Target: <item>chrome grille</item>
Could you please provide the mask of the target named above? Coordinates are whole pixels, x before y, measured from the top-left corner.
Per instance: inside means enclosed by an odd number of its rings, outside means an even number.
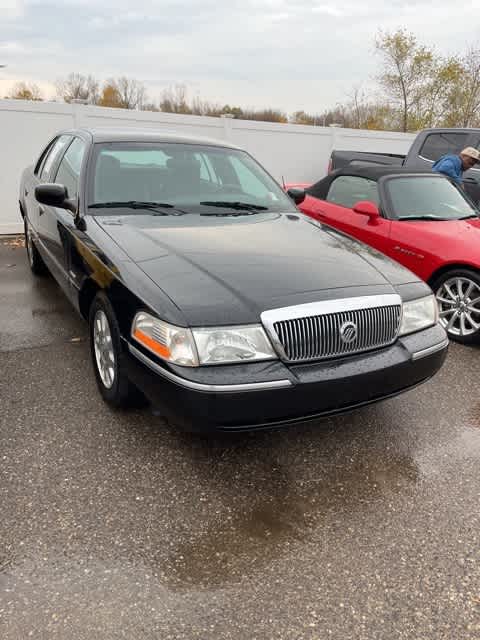
[[[397,295],[379,297],[369,297],[362,309],[361,299],[356,299],[358,308],[353,308],[352,300],[331,301],[273,311],[262,314],[262,319],[283,359],[292,362],[306,361],[338,357],[384,347],[394,342],[398,335],[401,318],[401,302]],[[317,308],[320,312],[301,316],[302,307],[309,307],[309,312]],[[378,298],[386,299],[397,303],[378,306]],[[282,314],[290,317],[282,318]]]

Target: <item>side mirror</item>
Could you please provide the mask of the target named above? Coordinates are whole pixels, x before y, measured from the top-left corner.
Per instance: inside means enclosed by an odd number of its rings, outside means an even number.
[[[300,188],[293,188],[293,187],[287,190],[287,194],[294,202],[297,205],[301,204],[304,200],[306,196],[306,193],[304,189]]]
[[[353,208],[353,212],[360,214],[365,215],[371,218],[379,218],[380,214],[378,206],[374,203],[369,201],[360,201],[355,204]]]
[[[76,214],[76,206],[73,200],[68,199],[68,193],[66,188],[64,185],[51,183],[47,183],[36,186],[35,190],[35,199],[41,204],[66,209]]]

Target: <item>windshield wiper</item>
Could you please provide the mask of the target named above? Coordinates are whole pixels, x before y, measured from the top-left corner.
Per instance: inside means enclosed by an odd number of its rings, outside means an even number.
[[[479,215],[477,214],[471,214],[464,216],[456,219],[460,220],[463,220],[475,218],[479,218]]]
[[[203,201],[198,204],[205,206],[208,206],[225,208],[229,208],[235,210],[242,211],[264,211],[268,210],[268,207],[253,204],[239,201]]]
[[[402,221],[407,220],[423,220],[444,221],[454,220],[457,218],[452,218],[438,217],[433,215],[429,215],[425,214],[425,215],[403,216],[398,218],[398,220]]]
[[[179,209],[170,203],[166,203],[151,201],[142,201],[132,200],[130,201],[113,201],[96,203],[89,205],[89,208],[128,208],[137,210],[141,209],[155,211],[155,215],[183,215],[185,212]],[[161,209],[171,209],[175,210],[175,213],[162,212]]]

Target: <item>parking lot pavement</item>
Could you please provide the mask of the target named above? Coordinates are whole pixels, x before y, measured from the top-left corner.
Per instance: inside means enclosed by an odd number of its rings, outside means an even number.
[[[480,350],[452,345],[447,363],[434,380],[398,398],[345,416],[284,430],[208,439],[178,433],[146,410],[120,414],[105,407],[97,393],[90,364],[85,328],[51,278],[35,279],[29,273],[23,249],[6,240],[0,244],[0,634],[1,640],[45,639],[269,639],[456,639],[480,639],[480,399],[478,391]]]

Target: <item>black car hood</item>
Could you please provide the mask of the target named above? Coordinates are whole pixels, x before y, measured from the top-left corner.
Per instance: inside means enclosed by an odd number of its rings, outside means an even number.
[[[394,292],[395,285],[418,280],[410,272],[374,250],[319,223],[299,213],[280,214],[268,212],[249,216],[229,217],[210,217],[193,214],[182,216],[155,216],[139,214],[118,217],[106,216],[96,217],[97,222],[150,279],[154,281],[182,312],[187,323],[193,326],[259,322],[260,313],[265,310],[331,298]]]

